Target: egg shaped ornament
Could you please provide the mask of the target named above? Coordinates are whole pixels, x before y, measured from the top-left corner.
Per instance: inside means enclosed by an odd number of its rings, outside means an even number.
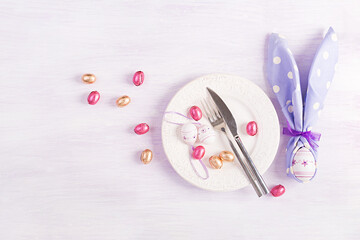
[[[201,109],[197,106],[192,106],[189,111],[189,114],[191,117],[192,118],[196,121],[199,121],[202,117],[202,113]]]
[[[198,129],[198,138],[200,142],[206,144],[210,144],[214,142],[216,137],[216,135],[214,129],[208,125],[201,125]]]
[[[191,123],[187,123],[181,126],[181,130],[180,132],[182,140],[187,144],[192,145],[196,142],[197,138],[197,129],[195,125]]]
[[[310,150],[304,147],[301,148],[295,153],[291,164],[290,170],[296,178],[302,182],[307,182],[311,180],[314,176],[316,172],[316,162],[314,156]]]

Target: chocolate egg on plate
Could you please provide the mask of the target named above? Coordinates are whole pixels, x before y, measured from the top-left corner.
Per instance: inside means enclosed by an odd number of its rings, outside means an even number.
[[[235,158],[234,154],[232,152],[228,151],[222,151],[219,155],[220,159],[224,161],[231,162],[233,162]]]
[[[223,165],[223,163],[219,156],[213,155],[215,156],[211,156],[209,159],[209,162],[211,166],[215,169],[220,169]]]

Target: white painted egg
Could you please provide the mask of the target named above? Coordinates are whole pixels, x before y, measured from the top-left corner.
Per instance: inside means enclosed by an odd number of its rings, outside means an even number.
[[[292,165],[290,169],[292,173],[293,173],[295,177],[303,182],[307,182],[314,176],[316,169],[316,164],[315,159],[313,155],[310,150],[304,147],[302,147],[296,152],[292,161]]]
[[[191,123],[187,123],[183,125],[182,125],[180,133],[181,133],[181,137],[184,142],[188,144],[192,145],[196,142],[197,138],[197,129],[195,125]]]
[[[211,127],[207,125],[201,125],[198,130],[198,138],[201,143],[208,144],[213,143],[215,140],[216,136],[215,132],[212,127]]]

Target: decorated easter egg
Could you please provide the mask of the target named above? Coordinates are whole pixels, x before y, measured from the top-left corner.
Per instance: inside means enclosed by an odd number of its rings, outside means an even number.
[[[310,150],[304,147],[303,147],[299,149],[298,149],[296,153],[295,152],[294,157],[291,164],[290,170],[296,178],[303,182],[308,182],[315,175],[316,169],[316,164],[315,159],[313,155]]]
[[[198,146],[193,150],[192,157],[199,160],[202,159],[205,154],[205,149],[204,147],[200,145],[201,146]]]
[[[202,112],[200,108],[196,106],[192,106],[189,111],[189,114],[191,117],[192,118],[196,121],[199,121],[202,117]]]
[[[151,150],[149,149],[147,149],[143,151],[140,157],[140,160],[145,164],[149,164],[151,161],[153,157],[153,154]]]
[[[205,144],[209,144],[214,142],[216,137],[215,132],[212,127],[211,127],[207,125],[201,125],[198,130],[198,138],[200,142]]]
[[[195,125],[191,123],[187,123],[183,125],[182,125],[180,133],[181,133],[181,137],[184,142],[188,144],[192,145],[196,142],[197,136],[197,129]]]
[[[246,132],[247,130],[248,135],[252,136],[256,135],[258,130],[257,123],[254,121],[252,121],[248,123],[246,127]]]
[[[274,197],[278,197],[284,194],[285,192],[285,188],[284,186],[279,184],[279,185],[276,186],[271,189],[271,193]]]
[[[223,161],[218,156],[214,155],[213,157],[212,155],[209,159],[209,162],[211,166],[215,169],[218,169],[222,168],[223,164]]]
[[[134,129],[134,132],[139,135],[141,135],[147,133],[149,131],[149,127],[148,124],[144,123],[140,123],[142,124],[138,124]]]
[[[235,158],[234,154],[232,152],[228,151],[222,151],[219,155],[219,156],[221,159],[221,160],[229,162],[233,162]]]
[[[94,105],[99,101],[100,97],[100,96],[99,92],[95,91],[92,91],[88,96],[87,101],[88,99],[88,103],[91,105]]]

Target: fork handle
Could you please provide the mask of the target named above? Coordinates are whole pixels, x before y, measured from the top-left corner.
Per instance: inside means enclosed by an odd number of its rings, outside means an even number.
[[[246,149],[239,136],[237,134],[235,137],[235,140],[240,149],[244,156],[246,160],[246,161],[250,168],[253,174],[260,186],[264,194],[268,194],[270,191],[267,186],[264,180],[258,171],[255,165]]]

